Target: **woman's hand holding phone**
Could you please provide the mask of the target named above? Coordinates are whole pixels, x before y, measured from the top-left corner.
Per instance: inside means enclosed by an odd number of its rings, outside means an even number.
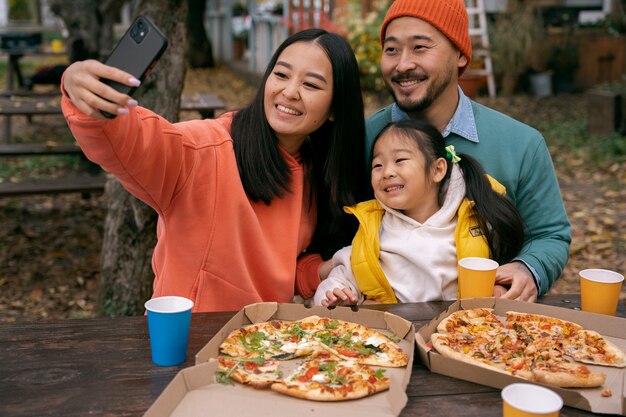
[[[128,95],[121,93],[112,87],[102,82],[102,79],[112,80],[130,87],[139,87],[140,81],[131,75],[117,68],[103,64],[95,60],[74,62],[65,71],[63,79],[63,87],[72,101],[81,112],[93,118],[99,119],[104,118],[100,111],[115,114],[128,114],[128,107],[136,106],[137,102]]]
[[[137,105],[136,101],[131,98],[132,94],[151,70],[167,48],[168,42],[166,38],[159,29],[148,17],[139,15],[134,21],[122,37],[103,64],[97,61],[90,60],[72,64],[66,71],[64,77],[64,88],[76,106],[84,113],[94,118],[108,117],[113,118],[118,114],[128,114],[127,106]]]

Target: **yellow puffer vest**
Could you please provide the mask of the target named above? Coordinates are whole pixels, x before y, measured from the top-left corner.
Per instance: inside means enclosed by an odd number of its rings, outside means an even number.
[[[352,243],[351,262],[351,267],[360,291],[370,300],[374,300],[381,303],[393,304],[398,302],[391,286],[380,265],[379,260],[380,247],[379,234],[383,215],[385,211],[376,200],[369,200],[353,206],[345,206],[343,210],[356,216],[360,224]],[[457,259],[471,256],[476,257],[490,257],[489,248],[472,210],[474,202],[464,198],[458,209],[458,221],[455,231],[455,240],[457,251]],[[488,176],[493,190],[501,194],[506,192],[505,187],[494,179]]]

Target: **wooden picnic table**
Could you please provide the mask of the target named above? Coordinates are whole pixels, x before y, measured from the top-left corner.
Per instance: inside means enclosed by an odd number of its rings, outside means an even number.
[[[194,356],[218,331],[233,316],[234,312],[214,313],[194,313],[192,317],[186,362],[179,366],[159,367],[152,364],[146,318],[142,316],[107,319],[74,320],[0,324],[0,415],[5,417],[58,416],[142,416],[180,369],[194,365]],[[471,416],[481,417],[502,416],[501,390],[432,373],[419,361],[419,356],[415,354],[415,362],[407,392],[408,402],[400,416],[456,417]],[[448,307],[448,302],[430,302],[369,306],[365,307],[391,312],[413,322],[417,330]],[[579,295],[544,296],[538,302],[566,308],[579,308]],[[561,417],[589,416],[593,413],[565,406],[560,413]],[[626,318],[626,303],[622,300],[618,307],[618,316]],[[207,410],[207,415],[220,415],[219,408],[226,405],[216,403],[216,409]]]

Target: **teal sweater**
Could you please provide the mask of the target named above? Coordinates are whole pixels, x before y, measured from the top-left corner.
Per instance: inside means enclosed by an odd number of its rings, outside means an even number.
[[[545,294],[561,274],[568,259],[571,239],[571,227],[565,211],[556,176],[550,155],[542,135],[536,130],[501,113],[472,101],[472,108],[476,123],[479,143],[472,142],[453,133],[446,138],[446,145],[453,145],[458,152],[469,154],[481,162],[486,172],[506,187],[508,196],[512,199],[521,214],[526,226],[526,234],[523,249],[517,257],[535,269],[539,279],[539,295]],[[366,149],[369,162],[372,143],[376,136],[391,120],[391,105],[368,117],[366,122],[367,136]]]

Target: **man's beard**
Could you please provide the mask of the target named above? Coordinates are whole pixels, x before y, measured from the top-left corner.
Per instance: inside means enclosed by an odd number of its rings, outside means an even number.
[[[421,97],[416,100],[411,101],[407,98],[403,100],[399,99],[392,87],[386,82],[387,88],[393,97],[395,102],[401,110],[408,114],[422,113],[432,105],[435,100],[441,96],[451,82],[452,76],[451,70],[446,72],[441,79],[436,79],[430,84],[427,87],[426,93]],[[394,77],[393,82],[395,82],[399,79],[404,78],[410,78],[405,75],[401,77]],[[426,78],[427,81],[430,78]]]

